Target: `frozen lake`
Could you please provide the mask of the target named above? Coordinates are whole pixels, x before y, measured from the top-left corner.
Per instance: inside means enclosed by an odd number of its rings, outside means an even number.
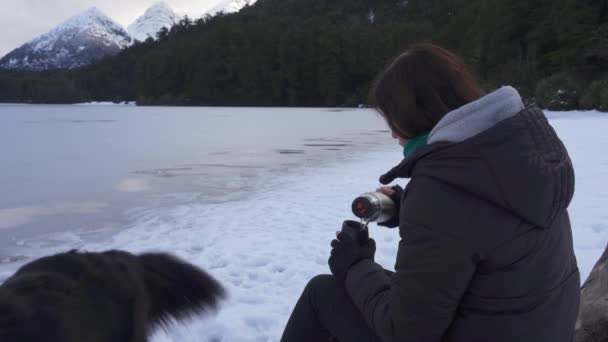
[[[196,108],[108,106],[35,106],[5,105],[0,108],[0,259],[15,258],[22,248],[61,245],[66,238],[72,243],[77,239],[95,239],[115,232],[130,224],[139,208],[170,208],[182,203],[217,203],[242,198],[262,190],[266,181],[305,165],[318,165],[353,156],[380,145],[391,143],[382,119],[369,110],[335,109],[280,109]]]

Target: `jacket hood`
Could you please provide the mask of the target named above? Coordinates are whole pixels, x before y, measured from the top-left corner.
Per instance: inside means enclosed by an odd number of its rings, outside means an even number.
[[[555,217],[568,207],[574,192],[574,173],[571,161],[563,144],[541,110],[535,107],[525,108],[517,91],[510,87],[504,87],[448,114],[434,127],[429,136],[429,145],[419,149],[407,157],[398,165],[380,178],[381,183],[388,184],[397,178],[408,178],[418,176],[430,177],[460,189],[511,212],[522,219],[540,227],[550,227]]]

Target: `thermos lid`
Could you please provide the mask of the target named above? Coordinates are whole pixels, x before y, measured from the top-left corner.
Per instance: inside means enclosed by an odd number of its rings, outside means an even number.
[[[352,204],[352,210],[355,216],[363,219],[367,219],[371,217],[376,214],[374,210],[374,206],[370,199],[366,196],[362,196],[355,199]]]
[[[356,198],[352,204],[352,210],[354,215],[363,220],[370,222],[374,221],[379,222],[385,222],[391,219],[395,213],[395,204],[389,196],[380,192],[369,192],[371,193],[366,193]]]

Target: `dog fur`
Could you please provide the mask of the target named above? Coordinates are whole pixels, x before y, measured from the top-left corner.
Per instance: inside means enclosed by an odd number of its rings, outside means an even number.
[[[25,265],[0,286],[0,342],[146,342],[155,327],[166,325],[174,319],[179,320],[203,313],[216,307],[224,295],[224,290],[220,284],[205,272],[194,266],[167,254],[144,254],[137,256],[123,251],[111,251],[100,253],[84,253],[73,251],[39,259]]]

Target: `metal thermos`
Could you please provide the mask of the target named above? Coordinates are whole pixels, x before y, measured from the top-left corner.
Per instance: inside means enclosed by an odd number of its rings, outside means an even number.
[[[383,223],[388,221],[396,215],[395,204],[389,196],[380,192],[369,192],[357,197],[352,204],[352,210],[354,215],[366,222],[374,222]]]

